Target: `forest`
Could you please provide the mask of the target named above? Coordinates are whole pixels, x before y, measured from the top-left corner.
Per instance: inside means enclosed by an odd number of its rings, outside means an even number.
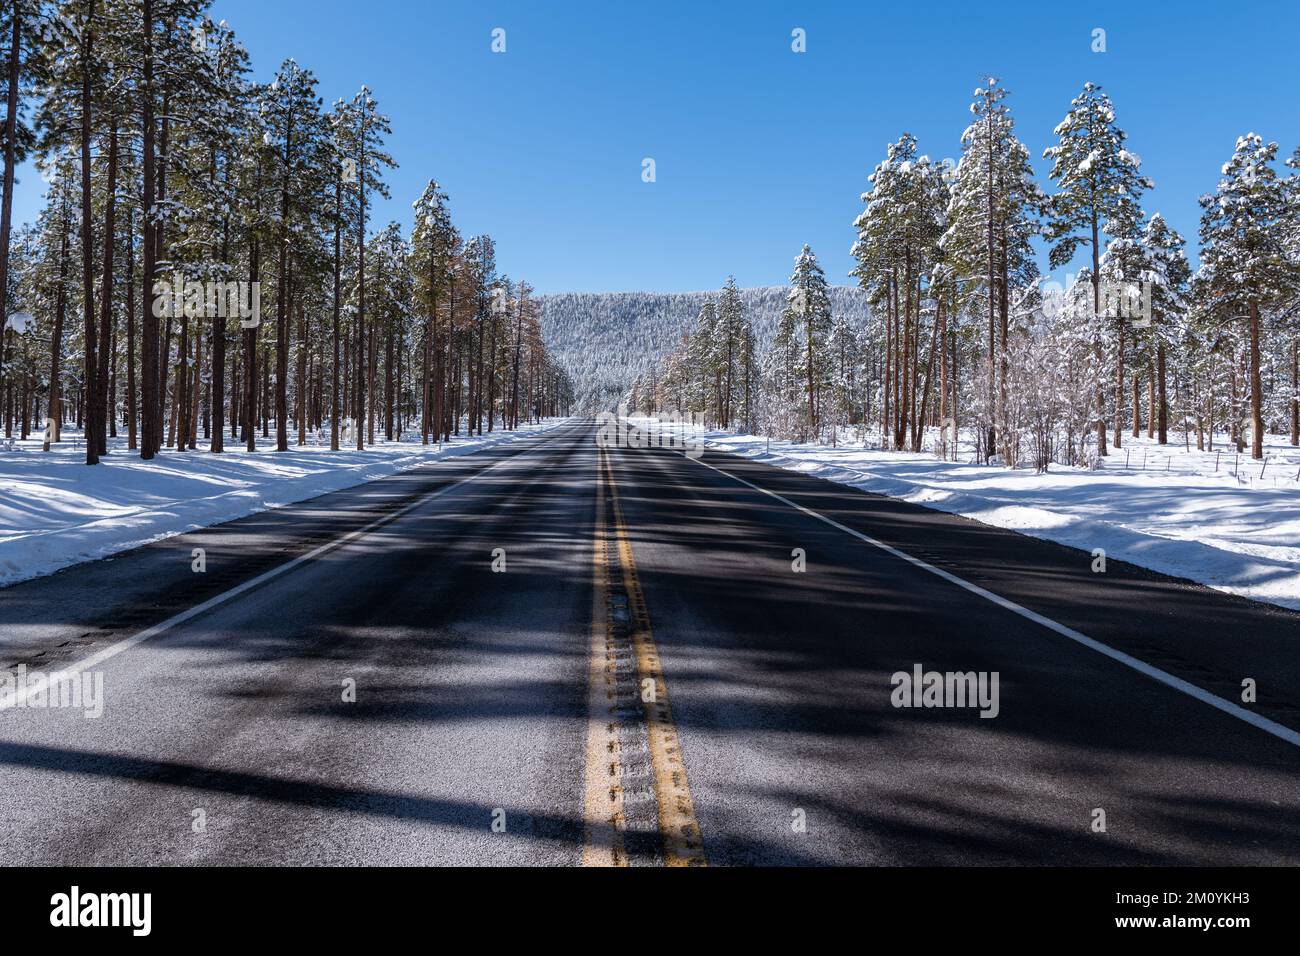
[[[1216,435],[1259,460],[1266,434],[1286,435],[1300,445],[1300,146],[1283,163],[1276,145],[1251,132],[1240,137],[1213,190],[1200,198],[1200,265],[1191,267],[1184,238],[1145,202],[1152,188],[1104,89],[1089,82],[1068,106],[1042,157],[1052,163],[1047,183],[1039,183],[1015,124],[1006,87],[993,77],[974,92],[959,161],[935,162],[909,133],[898,137],[869,176],[852,250],[867,310],[838,310],[822,267],[807,244],[799,253],[771,341],[757,331],[733,281],[701,306],[693,329],[659,346],[664,357],[633,381],[625,400],[640,413],[669,409],[692,413],[715,427],[807,441],[830,441],[847,425],[885,449],[933,452],[956,461],[959,441],[973,447],[977,460],[1047,468],[1051,462],[1088,466],[1122,447],[1127,433],[1169,443],[1171,429],[1201,450],[1214,450]],[[1049,280],[1049,271],[1077,267],[1064,284]]]
[[[282,450],[315,439],[358,449],[418,431],[423,444],[569,413],[573,384],[543,343],[537,299],[528,283],[511,279],[498,267],[494,240],[488,234],[463,237],[453,222],[447,192],[432,178],[414,202],[414,229],[371,223],[375,198],[390,196],[384,177],[397,163],[385,148],[391,125],[369,88],[325,107],[311,69],[287,59],[266,84],[252,81],[249,55],[227,23],[212,21],[202,0],[6,0],[0,22],[5,101],[0,272],[5,436],[43,435],[47,452],[69,427],[84,435],[85,463],[95,465],[119,435],[146,461],[166,450],[222,452],[229,445]],[[34,223],[12,222],[16,169],[33,161],[46,187],[44,205]]]

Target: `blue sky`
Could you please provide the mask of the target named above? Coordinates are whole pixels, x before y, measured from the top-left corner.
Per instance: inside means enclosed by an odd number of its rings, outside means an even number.
[[[1237,136],[1252,129],[1290,153],[1300,140],[1300,85],[1294,65],[1300,5],[1197,2],[1087,5],[710,2],[501,3],[413,0],[214,0],[213,15],[228,20],[249,49],[257,78],[264,80],[289,55],[316,73],[327,103],[367,83],[392,121],[391,151],[401,166],[389,178],[393,199],[376,209],[376,228],[393,218],[409,226],[411,203],[432,175],[450,192],[454,218],[464,233],[489,232],[497,239],[500,267],[543,292],[716,289],[732,273],[741,285],[782,284],[802,243],[811,243],[832,282],[849,282],[851,228],[869,172],[901,132],[912,132],[933,158],[958,157],[972,91],[989,72],[1004,79],[1022,138],[1037,160],[1073,96],[1087,79],[1105,86],[1156,190],[1147,199],[1195,244],[1198,195],[1211,190]],[[35,215],[41,183],[27,170],[15,202],[19,222]],[[807,53],[791,52],[791,30],[806,30]],[[491,30],[505,29],[506,53],[491,52]],[[1093,28],[1106,30],[1106,53],[1091,52]],[[655,159],[657,182],[641,181],[644,157]]]

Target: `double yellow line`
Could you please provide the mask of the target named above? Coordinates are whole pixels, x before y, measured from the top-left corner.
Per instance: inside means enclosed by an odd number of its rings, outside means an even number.
[[[605,448],[597,449],[596,508],[593,559],[593,596],[589,672],[589,708],[584,806],[585,831],[583,864],[590,866],[627,866],[631,861],[624,845],[624,794],[621,782],[622,758],[619,733],[617,659],[621,640],[612,625],[611,583],[617,573],[627,598],[629,622],[627,639],[636,668],[636,686],[648,740],[659,831],[663,842],[663,861],[670,866],[703,866],[706,862],[678,734],[673,718],[667,689],[613,473]]]

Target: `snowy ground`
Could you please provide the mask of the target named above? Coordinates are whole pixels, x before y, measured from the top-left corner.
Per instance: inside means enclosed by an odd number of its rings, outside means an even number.
[[[1203,583],[1227,592],[1300,610],[1300,451],[1274,435],[1266,446],[1266,465],[1235,454],[1225,435],[1215,439],[1219,454],[1185,449],[1181,433],[1171,434],[1171,444],[1163,447],[1144,438],[1126,440],[1096,472],[1053,465],[1048,474],[971,464],[970,450],[962,449],[963,463],[938,461],[933,455],[864,450],[847,429],[839,447],[795,444],[696,429],[708,446],[1035,536],[1086,550],[1102,548],[1109,557]]]
[[[399,441],[379,443],[366,451],[329,452],[329,432],[308,437],[309,445],[280,453],[268,449],[267,440],[259,438],[262,449],[250,454],[227,438],[227,452],[216,456],[202,450],[183,453],[165,452],[149,463],[125,449],[125,439],[110,439],[110,453],[97,467],[86,467],[80,434],[65,429],[64,440],[49,453],[41,452],[41,435],[26,441],[0,439],[0,587],[42,575],[76,563],[97,559],[160,539],[370,481],[444,457],[463,454],[549,429],[565,420],[555,419],[511,432],[498,431],[480,438],[459,437],[443,446],[422,446],[418,432]]]

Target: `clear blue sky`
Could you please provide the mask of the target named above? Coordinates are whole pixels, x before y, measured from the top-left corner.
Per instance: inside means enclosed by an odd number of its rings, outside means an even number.
[[[718,287],[730,272],[743,285],[782,284],[802,243],[811,243],[833,282],[849,282],[851,228],[869,172],[900,132],[911,131],[933,158],[956,157],[972,91],[989,72],[1004,79],[1020,133],[1037,160],[1072,98],[1087,79],[1105,86],[1156,190],[1147,199],[1195,244],[1198,194],[1212,190],[1237,136],[1252,129],[1290,153],[1300,140],[1300,81],[1295,68],[1300,6],[1294,3],[974,4],[707,2],[430,2],[426,0],[215,0],[213,15],[228,20],[251,52],[256,78],[263,80],[289,55],[318,74],[326,103],[368,84],[393,123],[391,150],[401,165],[390,177],[393,200],[377,209],[375,227],[393,218],[409,225],[411,204],[430,175],[445,185],[461,231],[492,233],[502,269],[543,291],[692,290]],[[35,214],[40,181],[28,173],[18,195],[19,221]],[[791,52],[791,29],[807,31],[807,53]],[[491,53],[491,30],[506,29],[506,53]],[[641,180],[642,158],[656,160],[657,182]],[[1092,53],[1092,30],[1106,29],[1106,53]]]

